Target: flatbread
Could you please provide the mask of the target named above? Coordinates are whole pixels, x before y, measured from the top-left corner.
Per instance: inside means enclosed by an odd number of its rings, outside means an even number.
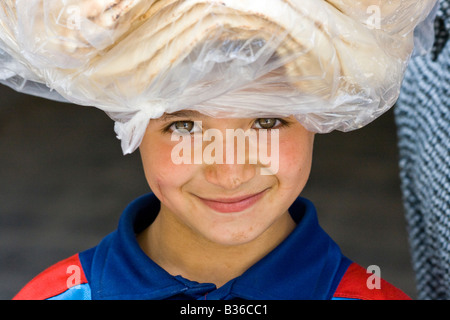
[[[145,89],[160,72],[174,66],[185,58],[198,45],[214,37],[225,39],[240,40],[259,37],[267,42],[276,42],[278,47],[274,49],[278,56],[290,62],[285,67],[291,79],[309,79],[296,81],[299,89],[321,94],[328,99],[335,90],[335,81],[341,78],[345,87],[355,91],[358,86],[373,86],[384,80],[386,70],[390,69],[391,58],[377,45],[375,37],[368,29],[342,14],[324,2],[312,1],[302,1],[302,5],[294,7],[290,1],[277,0],[266,1],[265,5],[247,4],[241,0],[229,0],[221,1],[221,6],[212,6],[210,1],[172,1],[157,1],[158,9],[152,8],[145,16],[145,22],[136,30],[113,47],[95,58],[89,66],[87,75],[97,83],[119,78],[133,73],[136,81],[131,85],[133,94],[140,93],[139,88]],[[345,38],[333,35],[332,26],[323,22],[331,15],[333,16],[332,25],[339,25],[339,33],[350,35]],[[370,84],[367,78],[357,77],[358,74],[370,75]],[[278,42],[272,39],[279,35]],[[375,65],[387,68],[374,68]],[[293,58],[285,57],[290,54]]]
[[[398,96],[405,69],[413,48],[414,29],[430,12],[437,0],[147,0],[43,0],[23,1],[5,0],[0,3],[0,59],[3,49],[8,55],[8,66],[13,66],[11,57],[17,62],[16,73],[25,79],[45,84],[72,103],[95,106],[106,112],[115,120],[119,138],[126,140],[123,147],[128,150],[136,147],[149,119],[184,108],[197,109],[209,114],[222,114],[229,110],[234,115],[293,114],[312,131],[327,132],[336,129],[344,131],[356,129],[370,122],[393,105]],[[379,14],[378,25],[372,25],[374,15]],[[15,70],[8,67],[8,75]]]

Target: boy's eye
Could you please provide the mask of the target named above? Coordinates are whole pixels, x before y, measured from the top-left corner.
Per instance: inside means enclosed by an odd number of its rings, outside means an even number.
[[[177,121],[173,123],[169,127],[172,132],[184,133],[188,133],[201,132],[201,127],[200,127],[193,121]]]
[[[280,121],[279,119],[273,118],[260,118],[255,121],[255,125],[256,125],[258,129],[270,129],[279,125]]]
[[[194,125],[192,121],[178,121],[174,123],[174,126],[176,130],[182,130],[182,129],[186,130],[190,132],[192,129]]]

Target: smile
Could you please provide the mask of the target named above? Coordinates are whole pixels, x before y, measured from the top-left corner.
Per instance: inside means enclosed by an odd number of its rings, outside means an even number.
[[[252,206],[263,197],[265,193],[268,189],[266,189],[258,193],[252,195],[248,195],[234,198],[228,198],[216,199],[212,200],[199,197],[200,200],[209,207],[214,210],[222,213],[226,213],[239,212],[244,210]]]

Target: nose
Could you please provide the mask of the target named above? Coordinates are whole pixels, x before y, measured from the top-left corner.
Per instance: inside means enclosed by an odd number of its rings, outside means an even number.
[[[255,175],[256,169],[254,165],[250,164],[225,164],[215,164],[207,165],[204,172],[206,180],[210,183],[222,187],[220,188],[231,190],[239,188],[243,184],[251,180]]]
[[[214,135],[214,142],[208,144],[203,148],[204,168],[204,174],[207,181],[224,189],[232,190],[251,180],[255,176],[258,164],[257,157],[257,137],[250,132],[248,137],[243,130],[217,130],[207,131],[206,137],[205,141],[211,141],[209,135]],[[213,153],[215,161],[210,160]]]

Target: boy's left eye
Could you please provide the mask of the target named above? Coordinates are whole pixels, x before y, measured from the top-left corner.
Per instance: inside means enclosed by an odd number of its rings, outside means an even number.
[[[277,126],[281,123],[280,119],[274,118],[260,118],[255,121],[255,124],[258,129],[271,129]]]

